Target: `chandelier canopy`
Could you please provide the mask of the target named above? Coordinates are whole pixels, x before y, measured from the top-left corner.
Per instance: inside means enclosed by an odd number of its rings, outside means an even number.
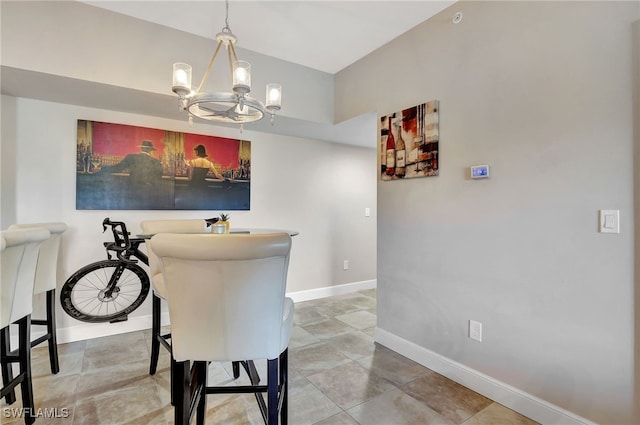
[[[257,121],[269,114],[272,125],[276,113],[281,107],[281,85],[273,82],[266,85],[266,104],[248,95],[251,90],[251,65],[247,62],[238,59],[234,46],[237,42],[237,38],[231,31],[228,24],[228,0],[226,0],[225,25],[220,33],[216,34],[217,46],[203,77],[198,87],[194,90],[191,86],[192,67],[185,63],[173,63],[173,80],[172,91],[178,95],[181,109],[188,112],[190,121],[193,115],[203,119],[217,122],[242,124]],[[232,92],[206,92],[202,90],[213,68],[216,59],[223,45],[226,49],[231,73]]]

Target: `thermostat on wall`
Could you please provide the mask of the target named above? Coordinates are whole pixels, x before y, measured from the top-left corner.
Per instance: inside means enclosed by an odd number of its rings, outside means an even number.
[[[489,176],[489,166],[487,165],[475,165],[477,166],[472,166],[470,167],[471,171],[471,179],[488,178]]]

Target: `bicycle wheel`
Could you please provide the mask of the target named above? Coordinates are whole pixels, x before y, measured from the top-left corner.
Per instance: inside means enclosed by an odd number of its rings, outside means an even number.
[[[61,290],[60,299],[64,311],[72,317],[81,321],[94,323],[99,322],[106,322],[124,317],[140,306],[148,294],[150,287],[148,275],[139,265],[114,260],[102,260],[88,265],[78,270],[66,281]],[[109,297],[104,293],[112,276],[119,271],[122,271],[115,288]]]

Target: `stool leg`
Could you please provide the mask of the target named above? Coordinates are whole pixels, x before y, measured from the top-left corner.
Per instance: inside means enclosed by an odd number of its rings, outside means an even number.
[[[280,356],[280,376],[281,392],[280,396],[282,399],[280,410],[281,425],[288,425],[288,349],[285,349]]]
[[[152,296],[152,342],[150,364],[149,374],[153,375],[156,373],[159,356],[160,343],[159,338],[161,338],[161,299],[154,293]]]
[[[206,417],[206,402],[207,396],[206,392],[207,382],[207,375],[209,362],[204,361],[202,362],[196,362],[197,368],[196,375],[197,381],[196,386],[199,390],[196,390],[200,397],[198,401],[196,415],[196,425],[205,425]]]
[[[19,326],[19,357],[20,373],[26,374],[21,385],[22,402],[25,416],[25,423],[29,425],[35,423],[35,412],[34,399],[32,385],[31,356],[31,341],[30,337],[31,325],[31,317],[28,315],[18,322]]]
[[[267,373],[267,399],[268,425],[278,425],[278,358],[268,360]]]
[[[233,375],[234,379],[238,379],[240,375],[240,362],[238,361],[233,361],[232,364]]]
[[[188,425],[190,417],[191,391],[191,387],[190,376],[191,374],[189,361],[184,361],[182,362],[176,362],[172,370],[171,384],[172,388],[172,392],[174,399],[174,425]]]
[[[172,352],[171,351],[170,371],[171,376],[173,376],[174,370],[176,363],[176,361],[174,360]],[[171,389],[171,405],[175,405],[175,395],[174,397],[175,392],[175,388],[172,384]]]
[[[10,347],[10,325],[0,330],[0,359],[2,380],[5,384],[13,380],[13,372],[11,364],[8,360],[7,357],[11,350]],[[16,400],[15,391],[11,390],[5,397],[5,400],[8,405],[13,404]]]
[[[52,373],[56,375],[59,371],[59,363],[57,345],[56,325],[55,304],[55,289],[47,291],[46,297],[47,331],[49,336],[48,343],[50,363]]]

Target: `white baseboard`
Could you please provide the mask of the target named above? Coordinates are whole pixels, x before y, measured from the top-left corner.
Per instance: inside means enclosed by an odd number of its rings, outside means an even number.
[[[66,343],[108,336],[143,330],[151,328],[152,318],[150,314],[139,316],[129,317],[127,321],[112,323],[88,323],[57,329],[57,337],[58,343]],[[169,323],[168,312],[162,313],[161,322],[163,325]]]
[[[547,425],[597,425],[592,422],[573,413],[552,404],[457,362],[379,328],[376,328],[375,337],[376,342],[432,370],[501,404],[540,423]]]
[[[57,329],[57,337],[58,343],[65,343],[102,337],[143,330],[151,328],[151,314],[147,315],[130,317],[127,321],[115,323],[89,323]],[[299,302],[355,292],[362,290],[371,289],[376,287],[377,280],[371,280],[302,291],[288,293],[287,296],[291,297],[295,302]],[[162,325],[169,325],[169,320],[168,313],[164,312],[161,319]]]
[[[373,289],[377,287],[377,280],[373,280],[363,281],[320,288],[317,288],[309,290],[287,293],[288,297],[292,298],[294,302],[301,302],[333,296],[346,294],[369,289]]]

